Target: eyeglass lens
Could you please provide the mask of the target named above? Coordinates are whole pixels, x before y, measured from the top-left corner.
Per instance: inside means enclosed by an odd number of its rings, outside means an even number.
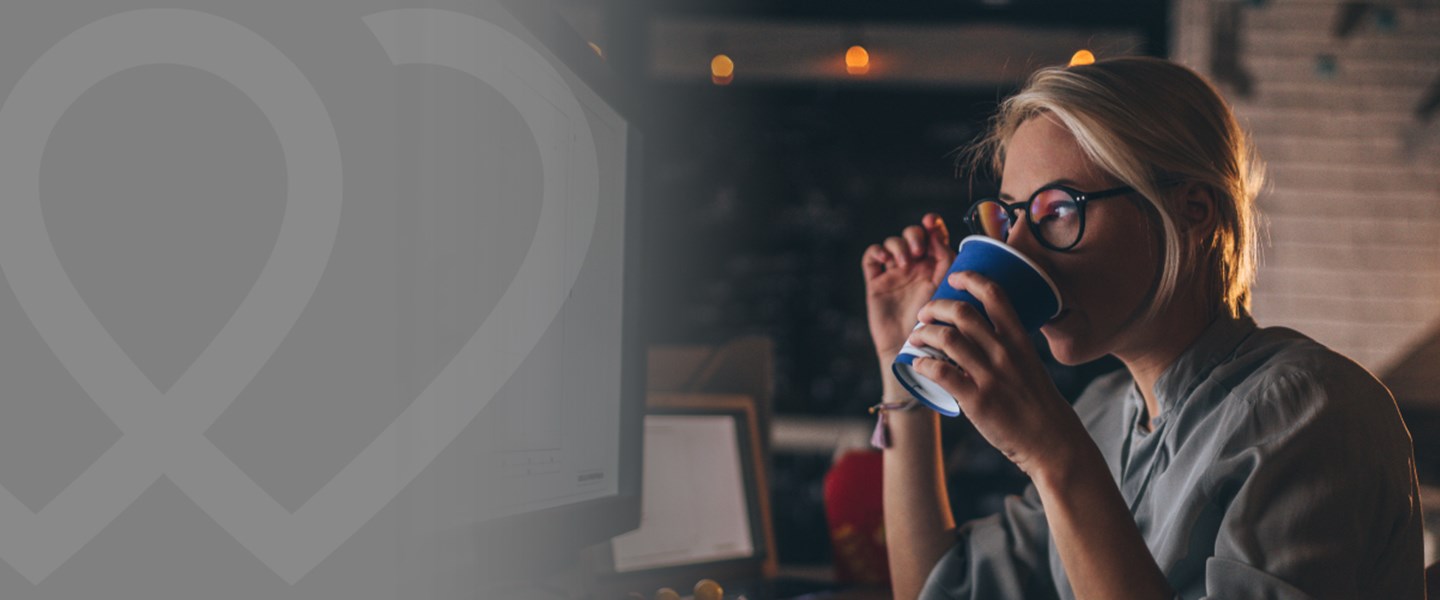
[[[1070,194],[1060,189],[1047,189],[1033,196],[1026,210],[1027,218],[1036,225],[1035,230],[1045,242],[1058,248],[1066,248],[1076,243],[1080,228],[1079,206]],[[1012,225],[1011,214],[1002,203],[994,200],[987,200],[976,204],[971,221],[979,229],[978,233],[1003,241],[1007,240]]]

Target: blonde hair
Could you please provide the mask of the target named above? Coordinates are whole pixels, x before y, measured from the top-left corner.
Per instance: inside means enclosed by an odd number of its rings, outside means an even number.
[[[1162,59],[1147,57],[1122,57],[1080,66],[1044,68],[1034,73],[1020,92],[1006,99],[992,119],[988,133],[966,153],[973,171],[988,161],[997,175],[1003,172],[1006,146],[1022,122],[1045,113],[1073,134],[1086,156],[1100,169],[1136,190],[1154,208],[1162,228],[1164,251],[1160,280],[1147,318],[1171,301],[1190,256],[1203,262],[1206,289],[1218,307],[1235,317],[1248,312],[1257,262],[1257,217],[1253,206],[1264,178],[1264,167],[1248,137],[1219,93],[1203,78],[1186,67]],[[1195,247],[1187,247],[1177,219],[1183,187],[1164,185],[1170,182],[1195,182],[1206,186],[1214,197],[1217,220],[1213,234]]]

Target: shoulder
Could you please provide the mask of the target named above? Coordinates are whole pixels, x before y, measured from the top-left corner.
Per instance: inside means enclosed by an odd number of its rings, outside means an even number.
[[[1284,327],[1270,327],[1257,330],[1239,345],[1231,359],[1217,368],[1212,378],[1221,380],[1230,387],[1237,412],[1299,418],[1317,413],[1336,413],[1358,417],[1370,416],[1399,417],[1394,401],[1388,389],[1369,371],[1351,359],[1299,332]]]
[[[1223,416],[1206,435],[1215,445],[1198,444],[1210,457],[1200,484],[1210,498],[1227,506],[1229,552],[1247,557],[1246,562],[1286,571],[1286,564],[1320,560],[1295,554],[1294,548],[1329,548],[1346,556],[1344,567],[1356,564],[1356,556],[1393,557],[1391,553],[1418,551],[1418,494],[1410,435],[1387,388],[1358,363],[1295,331],[1280,327],[1254,331],[1237,349],[1232,358],[1218,367],[1213,379],[1231,387],[1217,411]],[[1377,567],[1367,558],[1360,571]]]
[[[1296,331],[1279,327],[1259,328],[1238,346],[1232,356],[1213,371],[1210,382],[1225,389],[1220,422],[1231,451],[1268,447],[1274,449],[1300,442],[1328,446],[1337,452],[1356,451],[1348,459],[1409,456],[1411,440],[1391,393],[1374,375],[1353,360]]]

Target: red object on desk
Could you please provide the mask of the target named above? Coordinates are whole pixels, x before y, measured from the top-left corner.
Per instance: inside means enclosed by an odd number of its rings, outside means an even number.
[[[834,557],[837,581],[844,583],[879,585],[888,585],[890,581],[883,518],[882,493],[882,452],[870,449],[856,449],[847,452],[838,459],[825,476],[824,485],[824,503]]]

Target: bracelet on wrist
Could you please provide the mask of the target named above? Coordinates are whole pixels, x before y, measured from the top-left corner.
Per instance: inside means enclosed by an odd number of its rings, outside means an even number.
[[[914,397],[909,397],[897,400],[882,400],[881,402],[871,406],[868,410],[870,414],[878,414],[876,426],[871,438],[871,446],[881,450],[890,448],[892,443],[887,416],[888,412],[893,410],[904,411],[910,411],[920,404]]]

